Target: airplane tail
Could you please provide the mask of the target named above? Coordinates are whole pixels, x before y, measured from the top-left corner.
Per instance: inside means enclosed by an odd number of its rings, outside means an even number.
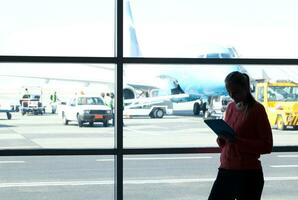
[[[124,42],[128,42],[123,46],[129,47],[123,52],[129,52],[129,56],[134,57],[141,57],[142,55],[141,51],[140,50],[136,32],[135,26],[132,13],[130,2],[130,0],[126,0],[125,3],[125,13],[126,15],[124,23],[124,28],[126,29],[125,33],[128,35],[125,35],[126,39]]]

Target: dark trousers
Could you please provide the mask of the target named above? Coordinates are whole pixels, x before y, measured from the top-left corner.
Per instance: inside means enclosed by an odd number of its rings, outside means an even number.
[[[260,200],[264,184],[264,180],[263,173],[261,169],[257,170],[233,170],[219,169],[217,177],[214,183],[208,200],[236,200],[234,199],[241,200]]]

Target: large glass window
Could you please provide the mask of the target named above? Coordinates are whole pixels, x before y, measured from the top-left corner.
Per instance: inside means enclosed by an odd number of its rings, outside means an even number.
[[[203,123],[204,118],[222,118],[227,105],[231,100],[225,90],[223,79],[231,71],[238,70],[249,74],[254,95],[260,100],[256,92],[262,91],[262,101],[272,127],[274,140],[274,151],[283,153],[275,153],[260,157],[264,167],[265,183],[263,199],[296,199],[297,165],[297,154],[288,151],[297,151],[297,89],[298,61],[289,58],[296,58],[298,51],[295,38],[298,30],[295,26],[297,20],[294,1],[273,2],[267,1],[239,2],[235,0],[220,1],[176,0],[122,0],[52,1],[42,2],[31,0],[21,2],[13,0],[1,3],[0,22],[1,27],[0,40],[0,165],[0,196],[6,199],[110,199],[206,199],[218,168],[219,157],[215,134]],[[278,60],[270,58],[283,58]]]
[[[55,157],[57,156],[29,157],[1,157],[0,160],[1,169],[0,176],[0,194],[2,199],[11,200],[15,199],[22,200],[36,200],[40,199],[49,200],[72,200],[89,199],[110,200],[114,200],[114,172],[113,165],[114,161],[112,156],[88,156],[84,157],[80,156],[67,157],[63,156]]]
[[[296,96],[298,84],[298,67],[294,66],[281,66],[227,65],[135,65],[125,65],[124,70],[124,112],[124,145],[131,148],[154,147],[216,147],[216,135],[206,125],[203,120],[207,118],[212,118],[214,119],[223,118],[227,104],[232,101],[226,90],[224,80],[228,73],[235,70],[239,70],[250,74],[252,93],[256,100],[263,104],[265,108],[273,131],[274,143],[275,146],[293,145],[298,145],[298,134],[292,134],[297,132],[298,124],[298,117],[297,112],[298,105]],[[271,99],[274,94],[278,99]],[[269,97],[264,100],[264,95]]]
[[[124,156],[124,200],[153,199],[159,200],[168,199],[172,199],[176,200],[185,199],[193,200],[202,199],[207,199],[216,176],[219,164],[218,162],[219,158],[218,154],[175,154],[171,155],[150,155]],[[266,200],[277,199],[283,199],[296,200],[298,193],[295,187],[295,183],[298,175],[295,165],[298,155],[286,153],[273,153],[269,155],[262,156],[261,160],[264,170],[265,186],[263,192],[262,199]]]
[[[217,171],[217,167],[211,168],[205,166],[217,166],[218,154],[193,154],[187,155],[183,154],[179,155],[173,154],[175,155],[154,155],[132,156],[124,156],[124,200],[151,199],[159,200],[166,199],[188,199],[192,200],[199,199],[206,199],[211,188],[214,177]]]
[[[0,27],[1,25],[0,41],[1,45],[0,50],[0,55],[17,55],[40,56],[114,56],[114,1],[106,0],[68,1],[50,0],[43,1],[33,0],[22,1],[12,0],[11,1],[1,1],[1,12]]]
[[[115,69],[114,65],[103,64],[23,64],[2,63],[0,66],[0,114],[1,121],[0,149],[27,148],[114,148],[114,109],[112,105],[115,99],[110,97],[115,94],[114,87],[114,77]]]
[[[152,0],[150,1],[142,0],[131,1],[131,15],[126,13],[125,17],[127,24],[124,34],[127,35],[132,34],[133,27],[138,36],[136,41],[133,37],[134,42],[138,41],[141,51],[134,51],[136,44],[129,48],[131,44],[127,39],[125,45],[126,49],[125,56],[171,57],[232,58],[238,57],[245,58],[296,58],[298,54],[296,35],[298,34],[298,27],[294,25],[298,20],[295,9],[297,6],[297,2],[293,0],[278,1],[262,0],[247,1],[227,0],[223,1],[219,0],[208,1],[198,0],[190,0],[186,1],[176,0]]]

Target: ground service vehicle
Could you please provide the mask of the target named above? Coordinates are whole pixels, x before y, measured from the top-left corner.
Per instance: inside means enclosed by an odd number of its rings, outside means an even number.
[[[11,112],[15,112],[17,111],[15,107],[15,106],[9,104],[5,102],[2,102],[1,100],[0,105],[0,112],[5,112],[7,117],[8,120],[9,118],[9,121],[12,117],[12,116]]]
[[[290,81],[278,81],[274,82],[264,81],[256,84],[255,91],[255,96],[258,101],[263,104],[266,110],[270,123],[272,127],[277,127],[277,129],[283,130],[290,126],[297,130],[298,126],[298,84]]]
[[[203,116],[204,116],[207,110],[207,102],[203,102],[200,98],[200,100],[197,100],[193,105],[193,114],[196,115],[200,115],[201,112]]]
[[[208,98],[208,102],[206,112],[205,110],[204,117],[205,119],[209,118],[218,119],[222,119],[226,110],[227,106],[232,100],[229,96],[209,96]]]
[[[41,95],[37,94],[24,94],[20,100],[21,111],[22,115],[24,115],[29,113],[33,113],[35,115],[41,114],[41,115],[45,113],[45,106],[43,106],[43,104],[41,100]]]
[[[151,118],[163,118],[165,114],[172,114],[173,112],[173,104],[170,99],[165,98],[161,97],[151,97],[149,98],[142,98],[130,100],[125,100],[125,104],[124,108],[123,115],[131,117],[138,116],[148,116]]]
[[[77,96],[72,98],[66,105],[60,106],[59,111],[61,114],[64,124],[67,125],[71,121],[77,121],[79,127],[82,127],[85,122],[88,122],[90,126],[93,126],[94,122],[102,122],[104,127],[107,127],[109,123],[109,120],[111,120],[113,116],[112,111],[109,107],[105,105],[103,100],[101,97],[93,96],[87,96],[83,95],[81,96]]]
[[[204,102],[202,98],[198,95],[190,94],[180,94],[178,95],[172,95],[174,96],[169,99],[172,101],[173,105],[173,114],[182,115],[189,115],[191,111],[193,115],[204,115],[204,114],[207,109],[206,107],[207,103],[208,102]]]

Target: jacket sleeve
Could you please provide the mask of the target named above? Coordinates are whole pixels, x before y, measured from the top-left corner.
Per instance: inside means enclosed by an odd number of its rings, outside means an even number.
[[[255,114],[255,117],[252,125],[256,125],[256,136],[257,137],[248,139],[244,138],[237,138],[237,142],[236,142],[238,150],[241,152],[256,154],[262,154],[271,153],[273,145],[272,132],[270,124],[265,110],[263,106],[261,105],[260,105],[254,114]]]

